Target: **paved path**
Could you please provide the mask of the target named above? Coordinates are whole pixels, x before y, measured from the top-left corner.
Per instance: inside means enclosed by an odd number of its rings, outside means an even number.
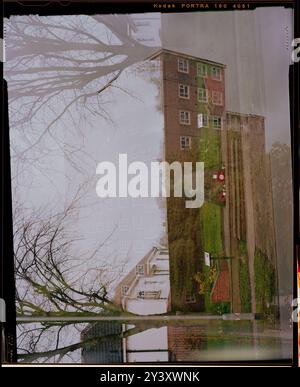
[[[224,214],[224,224],[223,228],[224,232],[224,242],[226,255],[229,256],[237,257],[237,246],[235,224],[231,220],[236,218],[235,207],[236,198],[235,181],[235,174],[236,166],[232,163],[228,164],[228,159],[233,160],[233,156],[232,152],[235,151],[231,145],[227,150],[227,140],[224,134],[222,141],[224,142],[222,151],[226,156],[226,177],[227,195],[226,206],[223,212]],[[229,263],[230,267],[232,312],[238,313],[241,312],[239,277],[239,259],[232,259]],[[230,151],[230,155],[226,154]]]

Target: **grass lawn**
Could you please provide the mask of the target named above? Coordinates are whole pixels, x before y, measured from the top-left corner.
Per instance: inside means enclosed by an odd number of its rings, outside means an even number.
[[[208,252],[212,255],[219,256],[223,255],[223,243],[222,239],[223,231],[222,208],[221,206],[210,202],[205,202],[200,210],[201,230],[201,239],[203,247],[203,250]],[[221,141],[220,132],[216,130],[207,128],[208,129],[202,128],[200,136],[200,160],[204,162],[204,168],[207,170],[220,168],[221,164]],[[230,304],[226,303],[216,304],[212,304],[210,296],[210,291],[205,293],[204,298],[205,312],[210,313],[221,313],[230,309]],[[207,269],[208,268],[204,267],[204,274]]]
[[[222,234],[222,207],[215,204],[206,202],[202,207],[200,211],[201,223],[201,230],[203,245],[204,250],[208,252],[212,255],[222,255],[223,251]]]
[[[275,294],[275,270],[273,265],[269,258],[264,254],[260,250],[256,249],[255,254],[254,266],[255,276],[255,292],[257,311],[258,313],[268,312],[267,303],[271,303]]]
[[[222,207],[216,204],[209,202],[205,202],[200,211],[201,223],[201,238],[203,242],[203,249],[213,255],[219,255],[223,253],[222,236],[222,229],[223,225],[222,218]],[[218,167],[221,165],[221,139],[219,130],[201,128],[200,155],[200,160],[205,163],[204,167],[207,169]]]
[[[202,128],[200,136],[200,161],[205,162],[204,167],[206,170],[214,168],[219,168],[221,165],[221,140],[220,131],[213,129],[206,128]]]
[[[249,276],[249,272],[248,263],[241,260],[239,262],[239,274],[240,288],[241,310],[244,313],[250,313],[251,311],[251,293]]]

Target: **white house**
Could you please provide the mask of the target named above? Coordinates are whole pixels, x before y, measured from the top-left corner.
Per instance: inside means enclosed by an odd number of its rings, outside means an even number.
[[[169,269],[169,253],[166,247],[158,246],[160,247],[153,247],[150,251],[121,282],[116,290],[115,302],[122,306],[124,310],[139,315],[150,315],[167,313],[169,309],[170,286]],[[168,331],[166,326],[159,328],[150,328],[144,331],[123,339],[123,356],[124,362],[167,362],[169,353],[168,348]],[[123,330],[126,331],[134,326],[123,324]]]

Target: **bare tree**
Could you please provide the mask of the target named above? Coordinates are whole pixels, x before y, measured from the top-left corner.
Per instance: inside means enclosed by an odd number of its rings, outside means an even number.
[[[113,286],[122,274],[124,265],[111,260],[101,264],[102,255],[101,250],[113,234],[113,229],[94,249],[84,252],[76,250],[76,242],[82,237],[73,233],[70,226],[76,218],[83,195],[82,190],[79,190],[64,211],[52,214],[44,209],[27,214],[23,205],[15,206],[14,217],[15,271],[16,281],[16,296],[17,316],[66,317],[75,316],[80,318],[88,316],[111,315],[129,315],[112,301],[113,291]],[[19,358],[28,361],[33,361],[39,359],[47,360],[56,355],[59,348],[61,353],[60,358],[75,351],[76,346],[68,344],[74,338],[66,339],[67,332],[73,332],[77,338],[83,324],[75,324],[67,322],[62,322],[18,324],[18,346]],[[43,352],[49,352],[47,356],[43,356]]]
[[[11,150],[13,178],[18,178],[33,169],[40,173],[44,173],[45,165],[51,157],[61,156],[75,170],[84,176],[85,170],[80,161],[83,159],[95,162],[91,155],[85,151],[86,138],[97,117],[100,122],[104,120],[113,126],[114,122],[107,108],[107,104],[113,105],[115,96],[112,89],[134,96],[134,90],[124,89],[117,80],[128,67],[144,60],[158,48],[144,45],[138,41],[133,33],[136,29],[133,19],[130,15],[80,15],[41,17],[37,15],[12,17],[5,22],[6,36],[6,61],[4,69],[9,91],[9,112],[11,132]]]
[[[15,216],[14,234],[16,283],[17,293],[16,298],[18,315],[25,316],[79,316],[97,315],[101,312],[121,313],[121,309],[112,302],[110,298],[112,293],[111,287],[121,276],[123,269],[123,265],[117,266],[114,260],[101,265],[101,249],[110,238],[114,230],[91,251],[83,252],[76,252],[75,243],[81,237],[72,235],[70,224],[74,219],[73,215],[77,208],[79,197],[75,197],[69,205],[60,213],[52,215],[45,215],[43,211],[34,213],[29,217],[21,213]]]
[[[70,113],[68,118],[72,119],[75,110],[80,110],[80,117],[85,120],[89,115],[101,115],[108,118],[104,106],[102,93],[112,86],[116,87],[115,82],[124,70],[129,66],[147,58],[157,48],[145,46],[132,37],[135,26],[131,16],[121,15],[68,16],[42,17],[33,15],[26,17],[13,17],[6,23],[7,61],[5,68],[5,75],[8,81],[10,105],[10,117],[14,125],[22,126],[46,116],[47,120],[33,141],[27,136],[27,150],[37,145],[42,139],[44,134],[50,131],[64,115]]]

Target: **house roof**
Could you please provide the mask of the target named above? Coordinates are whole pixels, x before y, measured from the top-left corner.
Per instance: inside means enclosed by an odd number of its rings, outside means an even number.
[[[117,286],[116,289],[115,293],[116,293],[120,290],[123,285],[128,285],[126,284],[131,283],[134,281],[136,274],[136,266],[145,264],[148,260],[157,250],[157,248],[156,247],[152,247],[150,251],[136,264],[135,265],[132,269],[121,281]]]

